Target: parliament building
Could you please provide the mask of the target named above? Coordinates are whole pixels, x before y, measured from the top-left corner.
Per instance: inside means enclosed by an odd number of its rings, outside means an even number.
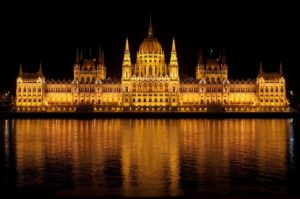
[[[41,64],[38,73],[24,73],[21,64],[16,81],[16,99],[15,106],[17,111],[30,112],[73,112],[85,110],[100,112],[137,111],[154,112],[167,111],[204,112],[211,111],[242,112],[287,111],[290,106],[286,96],[286,83],[280,63],[279,72],[273,73],[264,72],[261,63],[257,79],[245,80],[234,80],[228,78],[228,68],[224,48],[218,58],[209,58],[205,61],[201,50],[200,50],[194,78],[183,78],[179,76],[179,67],[176,50],[175,39],[173,38],[170,57],[170,61],[166,62],[164,51],[160,43],[154,36],[150,19],[148,35],[140,45],[136,57],[136,63],[132,63],[128,39],[126,39],[122,69],[122,77],[118,79],[107,77],[103,51],[99,48],[99,55],[95,58],[90,57],[86,58],[77,50],[73,71],[74,75],[72,80],[48,80],[43,74]]]

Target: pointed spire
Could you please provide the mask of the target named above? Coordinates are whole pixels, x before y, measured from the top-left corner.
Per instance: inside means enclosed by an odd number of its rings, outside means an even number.
[[[203,57],[202,46],[200,49],[200,53],[198,50],[198,64],[199,66],[203,64],[204,62],[203,61]]]
[[[76,54],[75,64],[79,65],[80,61],[79,52],[78,46],[77,45]]]
[[[19,67],[19,76],[22,76],[22,72],[23,74],[22,69],[22,62],[20,62]]]
[[[42,63],[40,62],[38,74],[41,75],[42,75]]]
[[[150,16],[149,25],[148,34],[148,38],[152,38],[153,36],[153,32],[152,25],[151,14]]]
[[[222,64],[226,64],[226,57],[225,52],[225,48],[223,45],[222,50],[222,55],[221,60],[222,58]]]
[[[176,49],[175,43],[175,39],[173,36],[172,45],[171,56],[170,61],[170,65],[173,66],[178,66],[178,63]]]
[[[261,61],[260,63],[259,74],[262,74],[263,72],[263,66]]]
[[[283,69],[282,62],[280,62],[280,69],[279,70],[280,74],[283,74]]]
[[[126,37],[125,47],[123,61],[123,66],[131,66],[131,60],[130,55],[129,44],[128,37]]]
[[[172,46],[172,52],[176,52],[175,39],[173,35]]]
[[[99,46],[98,59],[98,64],[101,65],[102,63],[102,52],[100,44]]]
[[[126,37],[125,50],[125,52],[130,52],[129,49],[129,44],[128,37]]]
[[[89,52],[90,59],[92,56],[92,51],[90,47]]]
[[[83,59],[83,53],[81,49],[80,56],[80,61],[84,60]]]
[[[101,59],[101,63],[104,67],[105,64],[104,59],[104,51],[102,50]]]

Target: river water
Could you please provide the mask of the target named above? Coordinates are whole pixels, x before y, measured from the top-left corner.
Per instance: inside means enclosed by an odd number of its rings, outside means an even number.
[[[93,119],[89,120],[45,119],[32,120],[28,119],[0,121],[0,189],[2,193],[21,193],[25,192],[38,193],[45,192],[54,194],[59,197],[77,197],[122,196],[128,197],[145,196],[217,196],[296,195],[300,192],[298,187],[300,164],[300,154],[299,121],[291,119],[175,119]]]

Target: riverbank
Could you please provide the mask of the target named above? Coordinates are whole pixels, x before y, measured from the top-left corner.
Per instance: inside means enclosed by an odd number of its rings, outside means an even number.
[[[49,118],[76,119],[76,118],[80,119],[107,118],[212,118],[210,119],[219,118],[300,118],[300,112],[295,112],[0,112],[0,119],[26,119]]]

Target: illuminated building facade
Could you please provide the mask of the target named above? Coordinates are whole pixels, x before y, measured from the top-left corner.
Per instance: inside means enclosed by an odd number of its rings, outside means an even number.
[[[88,110],[97,111],[203,111],[287,111],[289,103],[286,97],[286,85],[281,63],[279,73],[264,73],[261,63],[257,79],[242,81],[228,79],[228,69],[224,49],[221,52],[219,58],[208,58],[205,63],[201,49],[199,54],[195,74],[196,78],[180,78],[175,41],[173,37],[170,60],[168,64],[165,59],[165,54],[161,45],[153,34],[152,26],[150,21],[148,35],[140,45],[136,59],[136,63],[132,63],[128,39],[126,38],[121,79],[107,78],[103,52],[100,48],[98,58],[84,58],[77,49],[74,67],[74,80],[64,81],[46,80],[43,74],[41,65],[38,73],[24,73],[20,65],[16,89],[16,110],[21,111],[46,111],[50,112]]]

